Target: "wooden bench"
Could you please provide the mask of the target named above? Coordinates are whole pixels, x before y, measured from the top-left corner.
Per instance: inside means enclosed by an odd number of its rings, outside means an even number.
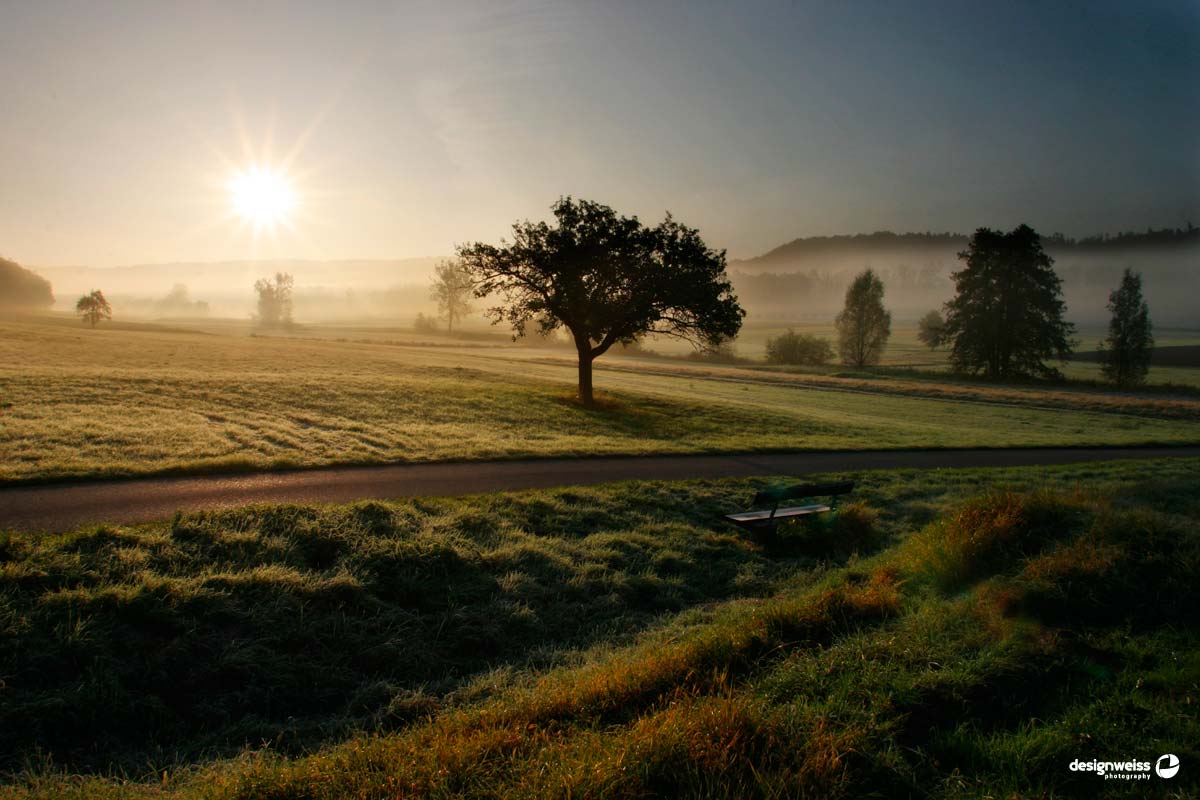
[[[752,505],[770,507],[726,515],[726,519],[739,526],[760,534],[773,535],[780,520],[804,517],[835,510],[840,496],[850,493],[856,485],[851,481],[840,482],[805,484],[775,487],[756,493]],[[799,499],[813,499],[828,496],[828,502],[812,502],[794,506],[780,507],[784,502]]]

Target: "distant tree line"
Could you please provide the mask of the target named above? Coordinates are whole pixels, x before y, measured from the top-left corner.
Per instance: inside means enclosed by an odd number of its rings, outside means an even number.
[[[1061,372],[1047,362],[1069,358],[1074,348],[1074,326],[1066,321],[1061,282],[1037,232],[1024,224],[1007,233],[980,227],[958,255],[964,266],[952,274],[956,294],[940,311],[929,311],[918,322],[918,339],[930,348],[949,347],[951,365],[955,372],[980,375],[995,380],[1061,377]],[[1136,386],[1146,379],[1154,342],[1148,308],[1141,293],[1141,276],[1126,268],[1120,286],[1110,294],[1108,307],[1111,317],[1108,336],[1101,345],[1103,373],[1108,380],[1122,387]],[[835,320],[838,353],[844,364],[862,367],[879,363],[890,334],[891,315],[884,306],[884,283],[874,271],[869,268],[855,277],[846,291],[843,309]],[[803,337],[791,330],[767,341],[767,362],[782,364],[816,365],[826,363],[832,353],[828,342],[809,336]]]
[[[763,265],[773,262],[794,261],[838,254],[849,251],[868,254],[873,250],[883,251],[928,250],[965,246],[971,237],[963,233],[908,232],[879,231],[875,233],[798,238],[775,248],[759,256],[738,262],[734,265]],[[1200,244],[1200,230],[1190,222],[1183,228],[1147,228],[1144,232],[1128,231],[1113,234],[1103,233],[1073,239],[1057,232],[1044,238],[1046,246],[1058,249],[1065,248],[1095,249],[1193,245]]]

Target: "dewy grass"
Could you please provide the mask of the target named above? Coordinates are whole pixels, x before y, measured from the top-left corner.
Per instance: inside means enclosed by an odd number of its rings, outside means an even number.
[[[287,798],[392,797],[626,797],[1093,796],[1110,788],[1068,768],[1071,760],[1175,753],[1185,765],[1200,759],[1200,724],[1194,712],[1200,665],[1196,626],[1200,462],[1165,461],[1035,469],[859,474],[858,510],[838,519],[830,536],[793,525],[770,550],[749,542],[719,520],[762,481],[658,483],[322,508],[286,506],[182,517],[167,525],[94,529],[46,539],[15,534],[3,541],[3,751],[14,754],[10,796]],[[924,556],[942,530],[953,569],[930,571]],[[1182,774],[1168,789],[1186,797],[1196,779]],[[853,534],[861,547],[832,547]],[[113,780],[113,769],[138,780]]]
[[[663,370],[651,364],[598,372],[602,406],[588,411],[570,401],[574,373],[570,365],[533,359],[526,350],[426,348],[210,334],[141,328],[85,330],[60,324],[0,321],[0,482],[114,476],[260,470],[291,466],[534,457],[792,450],[1200,443],[1200,400],[1170,400],[1166,406],[1123,413],[1121,404],[1097,404],[1097,393],[1061,396],[1027,390],[1001,404],[977,389],[945,399],[888,392],[882,382],[822,385],[741,379],[739,372]]]

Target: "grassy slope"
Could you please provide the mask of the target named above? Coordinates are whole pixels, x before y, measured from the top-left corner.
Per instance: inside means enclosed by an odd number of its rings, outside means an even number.
[[[0,322],[0,482],[75,476],[118,475],[323,464],[542,456],[806,449],[1200,442],[1200,401],[1184,399],[1180,408],[1116,414],[1099,411],[1095,392],[1056,398],[1054,408],[1040,408],[1036,394],[988,403],[986,395],[971,395],[967,402],[857,389],[855,385],[815,386],[800,382],[725,380],[715,373],[656,374],[637,368],[600,372],[599,386],[613,400],[609,408],[588,412],[568,402],[574,374],[570,365],[531,360],[538,353],[512,348],[403,347],[351,342],[271,339],[132,326],[91,330],[55,322]]]
[[[1033,469],[868,473],[860,477],[859,501],[828,526],[802,530],[766,550],[730,533],[717,519],[764,481],[658,483],[317,509],[277,507],[187,517],[145,528],[95,530],[48,538],[11,537],[3,544],[2,752],[28,753],[38,744],[71,770],[117,763],[155,783],[124,785],[34,768],[9,789],[16,796],[158,796],[160,771],[168,796],[268,797],[527,796],[975,796],[1090,796],[1111,786],[1065,768],[1072,758],[1154,758],[1167,751],[1196,764],[1200,663],[1196,623],[1200,461],[1166,461]],[[270,748],[238,759],[182,767],[207,752],[264,741]],[[295,759],[278,754],[339,738],[356,725],[379,731]],[[1172,787],[1184,792],[1197,785],[1185,774]]]

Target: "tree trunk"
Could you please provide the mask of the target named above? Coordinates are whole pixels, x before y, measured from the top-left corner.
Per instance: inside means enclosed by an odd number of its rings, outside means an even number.
[[[578,399],[582,405],[591,407],[594,403],[592,372],[593,358],[589,348],[585,349],[581,347],[578,350]]]

